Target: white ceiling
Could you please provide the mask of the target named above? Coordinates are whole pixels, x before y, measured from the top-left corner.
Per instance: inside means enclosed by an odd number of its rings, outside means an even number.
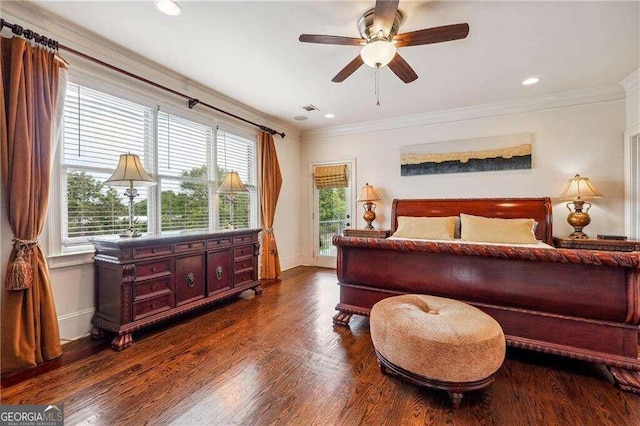
[[[436,26],[468,22],[471,31],[466,39],[438,44],[402,48],[398,50],[419,75],[418,81],[404,85],[387,67],[380,71],[380,107],[376,106],[374,90],[374,70],[364,65],[343,83],[331,83],[332,77],[359,53],[359,47],[299,43],[298,36],[302,33],[338,35],[359,37],[356,23],[359,16],[374,5],[374,1],[181,1],[183,15],[176,17],[165,16],[156,10],[152,1],[87,1],[81,2],[35,1],[40,6],[232,98],[304,130],[320,128],[551,94],[578,89],[615,84],[639,67],[640,14],[638,2],[593,1],[589,2],[453,1],[400,1],[400,9],[406,17],[399,33]],[[541,76],[540,84],[526,87],[520,81],[532,75]],[[315,104],[322,112],[305,113],[301,106]],[[308,120],[301,122],[292,119],[299,115],[308,115]],[[323,118],[329,112],[335,114],[334,120]]]

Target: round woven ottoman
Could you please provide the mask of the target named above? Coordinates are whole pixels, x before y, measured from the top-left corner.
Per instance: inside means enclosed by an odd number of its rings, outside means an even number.
[[[485,388],[493,382],[495,373],[503,363],[505,355],[505,338],[501,327],[493,318],[474,307],[459,301],[433,296],[409,294],[387,298],[375,304],[370,312],[370,326],[371,336],[382,372],[395,374],[415,384],[448,391],[454,408],[459,407],[464,392]]]

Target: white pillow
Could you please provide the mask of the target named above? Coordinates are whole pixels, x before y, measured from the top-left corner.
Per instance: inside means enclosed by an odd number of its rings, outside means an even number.
[[[420,239],[449,240],[453,240],[454,238],[457,216],[443,217],[416,217],[398,216],[398,227],[396,231],[393,235],[394,237]]]
[[[535,234],[536,223],[534,219],[513,219],[491,218],[461,214],[461,238],[466,241],[514,244],[535,244],[538,242]]]

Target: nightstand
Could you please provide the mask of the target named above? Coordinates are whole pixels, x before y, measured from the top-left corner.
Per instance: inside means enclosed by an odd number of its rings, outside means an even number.
[[[390,236],[390,230],[378,230],[350,229],[346,229],[342,232],[344,236],[353,237],[358,237],[379,238],[386,238]]]
[[[554,246],[557,248],[565,248],[589,250],[617,251],[622,252],[640,251],[640,241],[632,240],[614,240],[592,239],[575,239],[564,237],[553,237]]]

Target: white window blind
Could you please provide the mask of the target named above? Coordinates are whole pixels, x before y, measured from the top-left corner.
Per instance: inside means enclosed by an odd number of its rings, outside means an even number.
[[[234,196],[234,227],[239,228],[256,227],[258,223],[256,148],[256,138],[234,131],[219,131],[213,126],[199,123],[82,86],[69,82],[67,89],[64,116],[64,128],[61,149],[61,216],[60,237],[63,247],[87,243],[89,237],[119,234],[128,229],[128,201],[123,188],[111,188],[103,184],[115,170],[120,155],[129,152],[139,155],[145,167],[157,183],[157,187],[137,188],[140,195],[135,200],[134,210],[135,226],[139,231],[153,234],[155,229],[165,232],[178,232],[184,230],[224,229],[230,226],[230,203],[227,197],[216,193],[227,171],[236,171],[249,191]],[[159,224],[158,228],[150,228],[148,223]]]
[[[64,115],[64,128],[62,145],[61,186],[64,196],[62,215],[62,240],[65,245],[87,242],[87,237],[99,235],[119,234],[128,227],[128,199],[124,197],[123,190],[106,187],[103,183],[115,169],[120,155],[129,152],[139,155],[144,164],[152,136],[153,114],[150,108],[81,86],[69,82],[67,88]],[[138,229],[146,233],[147,219],[147,190],[141,187],[134,211]]]
[[[217,162],[218,180],[216,184],[216,188],[220,186],[227,172],[237,171],[241,180],[249,191],[248,193],[242,193],[234,194],[234,211],[233,224],[235,228],[248,228],[257,226],[257,191],[256,174],[257,168],[256,161],[256,140],[237,135],[223,130],[217,130]],[[231,221],[230,201],[228,197],[221,194],[219,198],[218,213],[218,226],[223,229],[229,227]]]
[[[213,129],[207,126],[162,112],[158,116],[158,166],[161,206],[161,231],[168,231],[210,229],[210,215],[211,197],[214,177],[211,168],[212,161]]]

